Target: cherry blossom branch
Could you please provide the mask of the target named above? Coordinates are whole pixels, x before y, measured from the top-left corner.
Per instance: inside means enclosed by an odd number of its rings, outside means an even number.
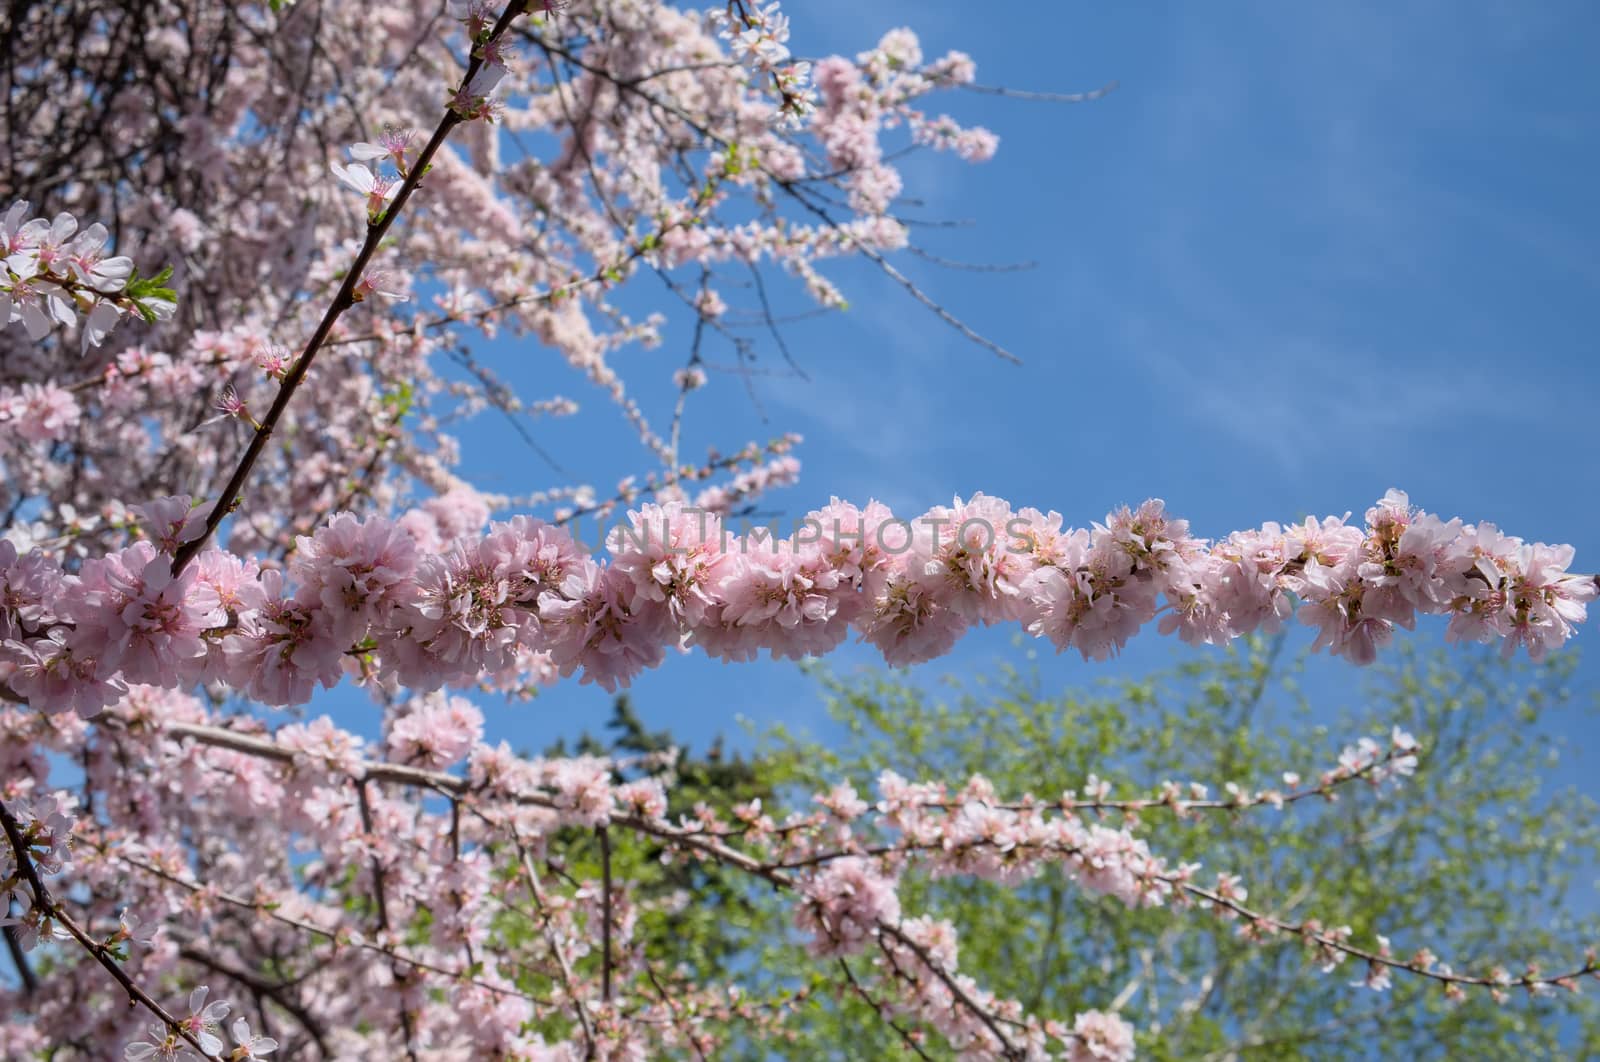
[[[696,835],[693,831],[639,814],[610,814],[609,822],[691,851],[753,875],[787,891],[798,889],[798,884],[780,865],[770,864],[711,839]],[[361,761],[348,772],[358,784],[367,779],[380,779],[427,788],[444,794],[469,795],[474,790],[466,780],[441,772],[389,764]],[[168,725],[163,732],[171,738],[189,737],[202,742],[291,764],[301,755],[268,739],[254,738],[218,728],[188,724]],[[1016,1049],[994,1018],[939,964],[897,926],[882,923],[878,928],[924,960],[957,1000],[988,1026],[1005,1049],[1008,1057],[1016,1057]],[[555,809],[563,807],[560,800],[542,795],[519,793],[506,795],[511,802]]]
[[[377,217],[369,220],[366,236],[343,281],[295,363],[285,375],[273,403],[252,436],[247,448],[205,519],[203,532],[180,546],[173,557],[172,574],[179,574],[207,543],[223,520],[230,514],[257,459],[287,407],[307,375],[316,355],[345,311],[355,303],[354,294],[366,268],[451,132],[465,120],[453,107],[447,109],[438,126],[409,169],[388,207]],[[524,13],[524,0],[510,0],[483,44],[496,43],[518,15]],[[484,62],[480,48],[473,48],[458,93],[464,95]]]
[[[1408,735],[1400,734],[1403,739],[1375,756],[1369,754],[1349,764],[1341,764],[1322,773],[1317,782],[1284,791],[1268,789],[1250,793],[1231,782],[1224,785],[1230,796],[1226,799],[1181,797],[1182,789],[1177,783],[1165,782],[1160,796],[1119,800],[1099,797],[1077,798],[1069,790],[1057,801],[1044,801],[1028,797],[1015,801],[996,801],[980,796],[976,801],[985,808],[1026,813],[1052,808],[1064,812],[1121,812],[1136,813],[1153,810],[1170,810],[1180,818],[1197,811],[1240,811],[1269,806],[1275,809],[1316,797],[1331,801],[1338,799],[1334,790],[1363,778],[1377,784],[1397,773],[1410,773],[1417,765],[1420,754]],[[920,802],[918,806],[953,812],[972,805],[973,801]],[[1109,789],[1107,784],[1091,776],[1087,791]],[[1204,792],[1205,786],[1192,782],[1188,788],[1193,792]],[[1291,772],[1285,778],[1298,780],[1298,775]]]
[[[562,986],[576,1013],[586,1044],[586,1058],[593,1058],[596,1053],[596,1040],[585,1002],[577,992],[574,969],[558,936],[551,924],[551,911],[535,867],[523,840],[515,825],[510,824],[509,831],[519,855],[520,864],[529,884],[529,891],[537,910],[539,928],[556,961]]]
[[[1485,987],[1496,991],[1516,987],[1537,990],[1559,987],[1574,991],[1580,978],[1600,975],[1600,957],[1592,948],[1583,966],[1555,976],[1540,976],[1536,966],[1517,978],[1500,969],[1489,975],[1456,974],[1425,950],[1409,961],[1348,944],[1342,934],[1326,931],[1316,919],[1295,923],[1269,916],[1244,905],[1235,875],[1222,874],[1220,887],[1212,889],[1193,884],[1188,871],[1168,872],[1149,865],[1134,873],[1142,890],[1158,886],[1247,921],[1252,929],[1298,935],[1325,951],[1361,960],[1373,965],[1420,975],[1447,985]],[[1078,845],[1048,839],[999,841],[979,836],[968,840],[903,840],[812,853],[807,856],[759,864],[777,875],[841,861],[865,858],[891,861],[924,855],[959,866],[962,855],[995,852],[1015,861],[1029,854],[1065,857],[1072,860],[1086,861],[1093,854]]]
[[[943,963],[936,960],[923,945],[911,938],[899,925],[880,920],[877,927],[880,935],[880,948],[885,935],[917,957],[968,1011],[978,1017],[998,1043],[1002,1053],[1008,1059],[1023,1059],[1025,1054],[1000,1026],[1000,1019],[972,997],[964,985],[950,973]]]
[[[673,1024],[678,1027],[680,1033],[693,1049],[697,1058],[704,1062],[708,1062],[708,1057],[701,1043],[701,1036],[694,1027],[692,1022],[685,1019],[677,1003],[656,973],[654,966],[646,956],[641,956],[640,962],[646,977],[657,996],[668,1009]]]
[[[846,958],[840,955],[837,963],[848,985],[855,994],[860,997],[918,1058],[931,1062],[931,1058],[917,1042],[910,1032],[893,1017],[888,1006],[871,996],[855,975]]]
[[[804,90],[797,82],[797,78],[785,68],[774,68],[769,71],[769,77],[775,90],[782,100],[781,112],[794,117],[799,117],[809,112],[811,105]],[[746,31],[759,34],[767,30],[766,15],[758,6],[754,15],[746,6],[745,0],[727,0],[726,11],[730,20],[736,17]],[[787,58],[787,49],[783,49],[783,57]]]
[[[179,957],[195,963],[248,988],[259,996],[263,996],[292,1017],[315,1041],[324,1059],[332,1058],[333,1054],[327,1041],[326,1032],[314,1014],[289,991],[291,984],[271,981],[255,972],[224,961],[194,945],[185,945],[179,948]]]
[[[90,841],[103,856],[189,892],[328,941],[335,949],[353,947],[455,983],[468,984],[496,995],[517,998],[541,1005],[554,1005],[551,1000],[476,977],[469,971],[449,968],[410,956],[395,948],[371,941],[345,930],[335,930],[282,913],[272,904],[255,901],[184,879],[158,866],[131,855],[107,841]]]
[[[852,246],[918,302],[965,338],[1013,364],[1021,364],[1021,359],[1009,350],[979,333],[951,312],[890,263],[882,254],[858,241],[852,241]],[[595,76],[604,78],[622,90],[636,94],[648,103],[676,117],[720,149],[732,147],[732,143],[680,108],[638,86],[617,78],[605,70],[583,62],[580,58],[556,44],[524,32],[524,38]],[[842,234],[845,230],[826,210],[807,197],[800,181],[779,175],[758,162],[757,166],[770,181],[785,192],[790,198],[833,230]]]
[[[596,828],[601,853],[602,871],[602,1000],[609,1005],[613,998],[612,983],[612,878],[610,838],[607,827],[603,824]]]
[[[162,735],[179,741],[188,738],[207,745],[239,752],[293,766],[305,754],[283,746],[270,739],[216,726],[182,723],[166,723],[161,730]],[[466,780],[448,773],[407,765],[373,761],[361,761],[357,769],[348,775],[357,784],[369,781],[388,782],[434,790],[448,795],[465,796],[473,791]],[[555,808],[553,801],[525,797],[521,802],[540,807]]]
[[[1315,797],[1336,802],[1338,789],[1360,779],[1376,785],[1398,774],[1410,774],[1421,756],[1410,735],[1398,731],[1389,749],[1379,752],[1376,743],[1369,740],[1347,750],[1340,765],[1323,772],[1317,783],[1286,791],[1266,790],[1251,794],[1228,782],[1229,799],[1183,799],[1177,783],[1164,783],[1162,796],[1123,800],[1103,798],[1078,799],[1069,791],[1056,801],[1045,801],[1029,796],[1013,801],[996,800],[987,790],[974,791],[988,782],[976,777],[963,791],[970,794],[961,799],[918,799],[917,809],[956,814],[972,807],[1033,815],[1052,809],[1069,814],[1077,812],[1120,812],[1132,814],[1156,810],[1170,810],[1180,818],[1197,811],[1241,811],[1265,807],[1280,808]],[[744,839],[754,833],[779,838],[815,830],[829,821],[828,812],[820,812],[775,824],[764,820],[722,826],[701,821],[690,829],[697,834],[724,840]],[[793,868],[827,862],[838,854],[821,854],[806,860],[784,863]],[[1108,790],[1110,785],[1091,776],[1087,790]],[[1200,783],[1190,783],[1191,791],[1204,791]]]
[[[1346,943],[1345,933],[1327,931],[1316,919],[1295,923],[1264,914],[1249,907],[1225,889],[1210,889],[1173,876],[1162,878],[1184,893],[1220,911],[1225,911],[1246,921],[1249,932],[1281,933],[1298,936],[1324,953],[1334,953],[1366,962],[1370,968],[1382,968],[1416,974],[1454,988],[1469,986],[1488,988],[1500,1002],[1506,989],[1522,988],[1534,993],[1555,988],[1576,992],[1583,977],[1600,977],[1600,956],[1593,947],[1588,950],[1585,962],[1567,973],[1551,976],[1541,976],[1537,966],[1531,965],[1525,973],[1514,977],[1500,966],[1488,975],[1457,974],[1424,948],[1410,959],[1398,959],[1387,952],[1387,941],[1382,938],[1384,950],[1374,951]]]
[[[837,499],[803,517],[783,540],[776,526],[731,533],[718,510],[744,489],[792,475],[799,463],[780,459],[694,504],[643,504],[594,546],[611,554],[603,566],[569,530],[524,515],[454,539],[448,552],[423,552],[404,521],[341,514],[316,531],[286,572],[251,568],[217,550],[178,580],[150,580],[136,574],[182,539],[195,517],[186,498],[163,499],[134,511],[148,539],[68,571],[56,557],[0,553],[7,580],[26,587],[0,613],[22,635],[0,644],[0,660],[13,663],[9,686],[48,713],[74,708],[85,717],[116,701],[129,681],[178,690],[199,681],[223,683],[269,705],[299,704],[345,678],[341,653],[369,654],[367,676],[421,691],[522,676],[542,652],[544,670],[616,690],[664,661],[668,647],[695,646],[728,663],[751,659],[760,649],[789,659],[824,655],[855,633],[896,666],[935,660],[975,627],[1009,623],[1091,660],[1106,659],[1149,626],[1193,644],[1221,645],[1256,631],[1275,633],[1293,618],[1319,629],[1314,646],[1364,665],[1421,615],[1447,616],[1449,641],[1498,642],[1506,656],[1523,647],[1536,662],[1574,636],[1598,590],[1593,577],[1567,571],[1575,552],[1413,509],[1403,492],[1391,491],[1368,512],[1364,529],[1337,517],[1235,532],[1220,540],[1199,539],[1157,499],[1111,513],[1091,530],[1064,528],[1061,516],[980,494],[905,520],[877,502],[861,508]],[[226,636],[205,648],[205,631],[226,628]]]
[[[488,786],[476,787],[466,779],[444,772],[386,762],[361,760],[344,772],[358,784],[368,781],[382,781],[428,789],[448,797],[469,798],[488,792]],[[268,738],[257,737],[218,727],[183,723],[168,723],[162,729],[161,734],[175,740],[188,738],[204,744],[256,756],[293,766],[306,754],[281,745]],[[641,816],[617,813],[609,821],[669,842],[677,842],[761,876],[778,873],[777,868],[766,868],[756,859],[711,839],[701,837],[691,828],[682,828]],[[496,795],[509,803],[558,811],[566,808],[554,794],[517,792]]]
[[[355,782],[365,842],[373,850],[370,860],[377,919],[381,939],[388,939],[392,933],[387,909],[384,868],[375,843],[374,823],[365,780]],[[414,1025],[405,997],[406,970],[397,964],[392,964],[391,971],[396,983],[402,988],[396,995],[407,1059],[411,1062],[416,1062]]]
[[[844,860],[864,858],[894,863],[926,855],[957,869],[968,865],[967,857],[998,858],[1022,868],[1040,857],[1088,866],[1093,855],[1080,844],[1058,841],[983,832],[964,839],[923,840],[925,829],[896,821],[898,829],[918,831],[882,845],[853,844],[842,849],[768,858],[730,847],[702,820],[673,824],[655,816],[613,807],[602,821],[661,841],[673,848],[750,875],[783,890],[809,896],[810,869]],[[1205,888],[1192,882],[1193,867],[1171,872],[1145,855],[1129,867],[1139,896],[1150,890],[1168,891],[1215,911],[1244,919],[1254,937],[1266,931],[1299,935],[1325,956],[1338,955],[1368,963],[1370,970],[1406,970],[1453,988],[1476,986],[1500,993],[1515,986],[1534,990],[1575,986],[1579,979],[1600,972],[1600,964],[1593,957],[1582,967],[1557,976],[1543,977],[1533,968],[1518,978],[1498,970],[1486,975],[1457,974],[1424,952],[1409,960],[1393,958],[1382,938],[1379,950],[1350,945],[1343,933],[1326,930],[1314,920],[1294,923],[1247,908],[1235,877],[1222,875],[1216,888]],[[480,798],[541,807],[570,814],[571,800],[560,793],[508,787],[486,775],[483,783],[417,767],[356,760],[344,763],[340,773],[413,785],[476,804]],[[1015,1046],[1005,1028],[1013,1020],[999,1015],[965,989],[916,938],[909,935],[897,914],[872,921],[872,932],[925,964],[959,1006],[993,1034],[1003,1050]],[[1321,784],[1292,791],[1301,799],[1328,794],[1335,785],[1409,769],[1416,745],[1402,734],[1386,754],[1373,743],[1352,760],[1350,752]],[[292,764],[301,755],[272,741],[216,728],[182,724],[166,727],[167,737],[187,738]],[[919,804],[895,797],[895,818],[916,810],[945,812],[952,804],[932,795]],[[1018,803],[1013,811],[977,798],[969,807],[1035,817],[1050,805]],[[1205,802],[1206,807],[1228,807],[1224,802]],[[612,887],[606,882],[602,903]],[[1153,801],[1148,807],[1171,805]]]
[[[452,865],[459,865],[461,861],[460,802],[450,801],[450,838]],[[470,937],[464,935],[462,945],[468,970],[478,967],[478,961],[474,953]],[[456,908],[457,917],[465,919],[467,915],[465,898],[460,890],[452,889],[451,896]]]
[[[64,910],[44,883],[34,864],[20,824],[4,804],[0,801],[0,821],[12,849],[19,873],[28,882],[38,908],[49,918],[61,925],[83,950],[96,960],[123,989],[131,1001],[135,1001],[156,1017],[169,1032],[204,1054],[200,1041],[189,1029],[186,1024],[175,1017],[138,986],[109,953],[104,945],[91,939]]]

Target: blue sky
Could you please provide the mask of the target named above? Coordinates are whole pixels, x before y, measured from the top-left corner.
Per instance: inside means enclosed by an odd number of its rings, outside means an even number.
[[[1120,81],[1117,91],[1094,104],[1056,105],[953,92],[928,105],[1000,133],[1000,154],[984,166],[923,152],[905,161],[907,216],[971,223],[916,231],[922,246],[946,258],[987,263],[1037,262],[1028,273],[959,273],[903,256],[897,263],[952,311],[1023,359],[1012,366],[964,340],[863,263],[825,268],[852,300],[849,312],[788,326],[785,338],[807,376],[758,379],[759,410],[735,377],[717,374],[689,406],[684,453],[801,431],[802,484],[771,495],[764,507],[794,518],[835,494],[913,512],[980,490],[1061,513],[1080,527],[1119,505],[1157,495],[1207,537],[1272,519],[1363,510],[1393,485],[1440,515],[1492,522],[1525,538],[1574,543],[1583,570],[1600,568],[1590,404],[1599,394],[1592,339],[1600,302],[1600,211],[1593,196],[1600,80],[1593,71],[1600,10],[1588,4],[1445,3],[1227,6],[1042,4],[982,7],[951,1],[812,0],[791,4],[797,54],[855,53],[898,24],[918,28],[929,56],[957,47],[975,57],[982,84],[1072,92]],[[635,702],[651,726],[668,726],[700,746],[742,717],[827,729],[815,688],[792,664],[725,665],[676,658],[635,684]],[[481,353],[531,398],[557,390],[587,405],[580,418],[538,428],[538,440],[565,467],[602,487],[649,464],[608,403],[532,342],[496,341]],[[603,725],[611,700],[602,690],[566,683],[526,705],[485,704],[491,735],[531,747]],[[528,492],[557,479],[491,417],[463,433],[465,473],[493,491]],[[660,349],[619,351],[613,362],[661,428],[671,419],[671,373],[687,358],[690,328],[675,318]],[[1110,666],[1040,651],[1045,681],[1063,686],[1160,667],[1193,652],[1149,632]],[[1008,631],[972,635],[953,657],[917,670],[927,680],[1020,658]],[[1576,714],[1558,722],[1576,749],[1560,774],[1597,797],[1589,722]],[[1318,668],[1330,703],[1350,695],[1352,668]],[[660,287],[640,276],[630,307],[664,305]],[[832,658],[838,668],[869,666],[876,656],[857,647]],[[1577,673],[1585,691],[1600,687],[1600,652]],[[781,370],[777,349],[765,343],[761,363]]]

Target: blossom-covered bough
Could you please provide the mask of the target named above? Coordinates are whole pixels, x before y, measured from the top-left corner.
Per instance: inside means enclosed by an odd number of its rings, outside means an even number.
[[[915,515],[838,499],[787,527],[733,533],[733,514],[798,472],[792,436],[684,463],[678,427],[715,367],[702,351],[722,340],[747,368],[753,336],[775,324],[762,271],[777,266],[827,309],[845,301],[820,268],[832,257],[862,255],[963,331],[887,260],[909,244],[886,135],[982,161],[995,138],[919,109],[924,95],[974,80],[964,54],[925,62],[909,30],[852,59],[793,62],[779,5],[734,1],[706,16],[645,0],[483,5],[192,4],[163,0],[159,19],[85,18],[89,3],[30,8],[6,57],[6,185],[57,211],[37,218],[21,200],[0,221],[0,353],[0,442],[9,533],[0,544],[0,912],[17,975],[0,1033],[4,1057],[541,1059],[693,1056],[775,1035],[806,998],[748,999],[731,971],[708,977],[651,953],[639,925],[681,903],[614,874],[616,846],[633,844],[775,896],[837,989],[864,999],[915,1056],[1131,1058],[1134,1029],[1110,1009],[1046,1016],[994,995],[962,971],[955,927],[901,905],[907,875],[969,875],[1013,885],[1055,873],[1131,906],[1171,905],[1237,922],[1245,939],[1296,935],[1321,969],[1354,961],[1373,990],[1401,973],[1434,979],[1448,992],[1570,989],[1599,968],[1591,955],[1562,970],[1456,969],[1251,900],[1241,876],[1163,860],[1153,817],[1269,809],[1403,779],[1427,753],[1408,733],[1359,741],[1327,770],[1268,789],[1164,785],[1146,797],[1112,800],[1105,782],[1039,779],[1049,798],[884,774],[874,801],[840,785],[805,811],[674,809],[663,777],[592,757],[532,759],[485,740],[483,714],[454,690],[524,691],[567,678],[617,689],[678,650],[733,661],[822,655],[855,638],[898,666],[939,658],[969,629],[1003,623],[1100,660],[1147,628],[1213,646],[1297,619],[1318,629],[1317,646],[1364,664],[1418,616],[1444,617],[1448,637],[1544,654],[1570,638],[1597,586],[1569,569],[1573,552],[1421,511],[1393,490],[1366,513],[1200,538],[1155,500],[1075,530],[1059,515],[980,494]],[[563,396],[522,400],[464,342],[467,331],[528,334],[599,388],[657,466],[609,491],[571,483],[517,498],[484,494],[455,475],[451,422],[492,408],[518,426],[577,408]],[[695,325],[667,438],[654,430],[607,357],[629,343],[655,344],[664,319],[632,319],[607,294],[643,271],[656,275]],[[384,713],[381,741],[280,712],[344,681],[367,688]],[[572,837],[594,838],[595,874],[576,872],[557,856]],[[123,93],[129,77],[151,86],[154,108]],[[754,293],[744,320],[725,301],[734,290]],[[523,135],[555,136],[558,150],[541,157]],[[89,34],[94,47],[58,47],[68,32]]]

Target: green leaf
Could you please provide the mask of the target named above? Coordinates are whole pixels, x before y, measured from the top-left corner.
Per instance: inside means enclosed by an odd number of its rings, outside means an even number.
[[[410,381],[399,381],[393,389],[384,393],[381,398],[381,403],[390,414],[393,420],[397,422],[405,417],[413,407],[415,402],[415,390]]]
[[[176,292],[166,285],[174,271],[170,265],[163,268],[160,273],[152,277],[140,277],[136,268],[124,287],[122,295],[132,303],[135,310],[146,323],[154,323],[163,316],[170,316],[170,311],[163,315],[152,303],[165,303],[175,307],[178,301]]]

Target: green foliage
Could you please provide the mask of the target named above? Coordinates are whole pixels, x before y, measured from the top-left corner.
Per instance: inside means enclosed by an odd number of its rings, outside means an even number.
[[[176,291],[167,285],[173,275],[173,269],[169,264],[153,277],[141,277],[135,268],[122,290],[122,295],[132,302],[134,309],[147,324],[156,322],[160,315],[150,303],[163,303],[175,306],[177,301]]]
[[[398,380],[393,388],[382,393],[380,402],[395,424],[403,420],[415,406],[416,392],[414,385],[409,380]]]

